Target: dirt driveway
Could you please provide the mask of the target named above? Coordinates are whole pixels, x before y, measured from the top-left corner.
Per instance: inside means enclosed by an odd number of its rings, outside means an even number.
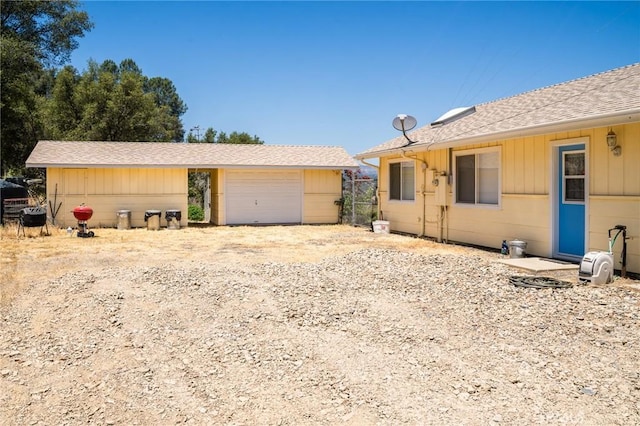
[[[171,231],[98,229],[94,239],[69,238],[64,231],[54,231],[52,236],[16,239],[12,230],[3,230],[0,251],[0,424],[194,424],[257,425],[537,424],[616,425],[640,424],[639,293],[622,280],[605,287],[575,286],[569,289],[537,290],[513,287],[507,278],[519,272],[494,261],[501,255],[396,235],[377,234],[346,226],[193,228]]]

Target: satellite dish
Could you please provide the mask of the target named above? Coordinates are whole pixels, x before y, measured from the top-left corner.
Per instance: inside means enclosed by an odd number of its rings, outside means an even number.
[[[406,132],[414,128],[417,124],[417,120],[412,116],[404,114],[399,114],[393,119],[392,124],[395,129],[401,131],[406,139],[411,143],[415,143],[417,141],[412,141],[406,134]]]
[[[395,129],[403,132],[408,131],[414,128],[417,124],[417,120],[412,116],[404,114],[398,114],[393,120],[392,124]]]

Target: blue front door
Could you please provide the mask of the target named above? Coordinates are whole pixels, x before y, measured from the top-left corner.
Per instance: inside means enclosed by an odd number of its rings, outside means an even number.
[[[557,244],[559,257],[573,258],[582,257],[585,252],[585,216],[586,180],[585,147],[582,143],[578,145],[562,146],[558,149],[559,160],[557,202]]]

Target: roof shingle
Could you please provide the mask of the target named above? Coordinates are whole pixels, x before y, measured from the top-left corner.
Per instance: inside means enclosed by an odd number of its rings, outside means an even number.
[[[444,145],[472,143],[480,138],[486,138],[495,135],[496,139],[503,139],[509,134],[529,135],[538,134],[553,126],[564,125],[571,131],[597,119],[631,117],[636,120],[636,115],[640,114],[640,63],[624,67],[517,95],[476,106],[476,112],[439,127],[424,126],[410,133],[409,138],[417,142],[411,145],[414,149],[437,148]],[[406,139],[400,136],[358,154],[355,158],[371,158],[383,153],[402,148],[407,145]]]
[[[201,168],[284,168],[333,169],[356,168],[358,164],[342,147],[332,146],[293,146],[252,144],[166,143],[151,142],[39,141],[26,162],[27,167],[174,167]]]

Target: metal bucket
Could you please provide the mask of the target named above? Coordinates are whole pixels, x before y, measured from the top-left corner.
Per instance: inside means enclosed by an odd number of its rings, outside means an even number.
[[[145,213],[145,222],[147,222],[147,230],[159,230],[160,228],[160,221],[161,211],[159,210],[147,210]]]
[[[121,210],[117,211],[117,229],[120,230],[127,230],[131,228],[131,211],[129,210]]]
[[[165,214],[165,218],[167,222],[167,229],[171,229],[175,230],[180,229],[181,211],[179,210],[166,210]]]
[[[509,250],[510,258],[523,258],[525,254],[527,243],[523,241],[517,240],[513,240],[515,241],[509,241],[508,246],[509,246]]]

